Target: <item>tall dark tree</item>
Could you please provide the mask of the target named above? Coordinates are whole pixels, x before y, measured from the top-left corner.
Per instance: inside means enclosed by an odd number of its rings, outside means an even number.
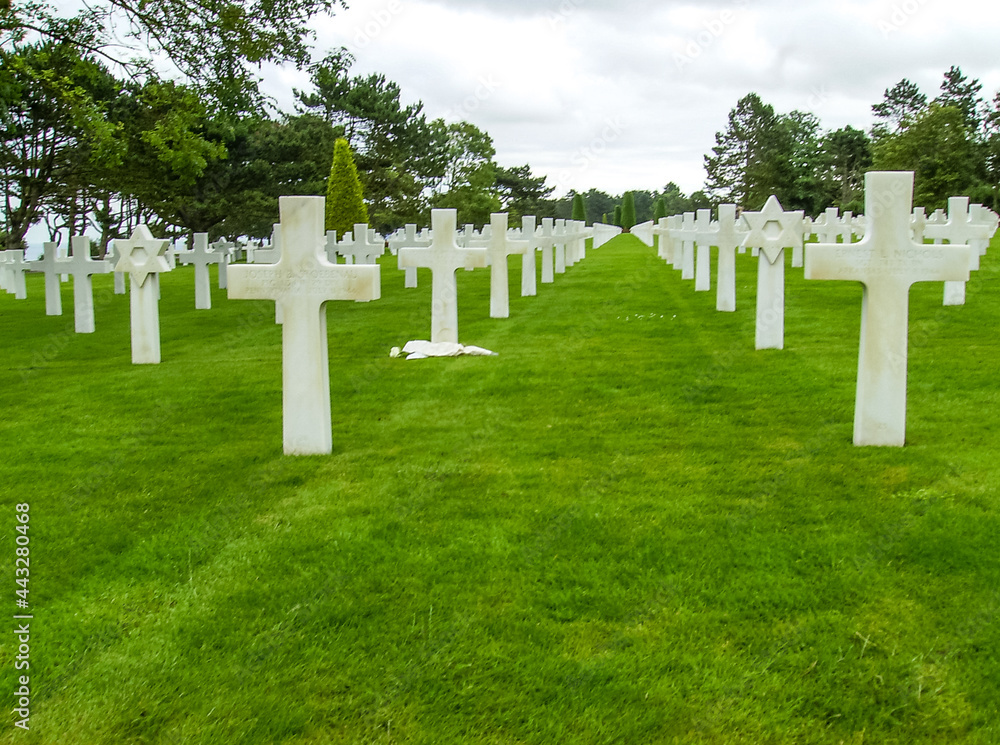
[[[794,156],[790,128],[782,123],[782,118],[754,92],[741,99],[730,113],[726,131],[716,133],[716,142],[711,155],[705,155],[705,166],[707,173],[706,188],[713,201],[734,203],[743,208],[759,208],[771,194],[777,194],[783,203],[791,196],[788,192],[794,179],[792,160]]]
[[[862,211],[864,204],[863,198],[864,174],[872,166],[871,141],[864,131],[848,126],[829,133],[822,138],[823,164],[827,189],[833,204],[842,210]],[[812,214],[818,214],[818,209]]]
[[[981,96],[982,85],[978,79],[969,80],[962,72],[958,66],[952,66],[944,75],[940,88],[941,92],[933,101],[941,106],[949,106],[957,109],[961,112],[967,132],[973,139],[978,139],[982,128],[985,101]]]
[[[872,106],[872,114],[880,120],[873,129],[874,134],[883,134],[898,130],[905,120],[913,118],[925,110],[927,105],[927,98],[914,83],[904,78],[891,88],[885,90],[883,101]]]
[[[421,102],[403,105],[399,86],[382,75],[350,76],[349,71],[355,59],[347,50],[341,48],[310,68],[313,92],[296,92],[301,110],[321,116],[350,142],[376,229],[388,231],[415,219],[424,206],[421,194],[443,176],[448,154],[448,134],[443,128],[434,126],[426,120]]]
[[[523,166],[510,168],[498,167],[496,171],[496,185],[501,203],[501,209],[507,212],[512,220],[516,222],[526,215],[540,216],[549,209],[549,199],[555,188],[545,184],[547,176],[534,177],[531,173],[530,165]]]

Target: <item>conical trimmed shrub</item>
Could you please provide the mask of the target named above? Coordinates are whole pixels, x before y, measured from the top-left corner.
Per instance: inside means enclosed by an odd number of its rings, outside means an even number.
[[[354,225],[358,223],[368,223],[368,211],[363,199],[362,188],[349,144],[346,139],[340,138],[335,141],[333,162],[327,188],[326,205],[326,230],[336,230],[339,237],[353,231]]]

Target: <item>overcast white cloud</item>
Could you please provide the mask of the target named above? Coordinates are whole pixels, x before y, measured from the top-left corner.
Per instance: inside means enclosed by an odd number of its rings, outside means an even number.
[[[407,102],[422,100],[429,116],[469,120],[492,135],[499,163],[508,167],[529,163],[536,174],[545,174],[558,190],[598,188],[616,194],[628,189],[658,189],[673,180],[687,192],[701,188],[704,178],[703,159],[738,99],[753,90],[782,113],[797,109],[817,114],[826,128],[871,125],[870,106],[882,99],[883,91],[906,76],[933,98],[945,71],[953,64],[984,83],[984,95],[990,99],[1000,86],[1000,55],[995,54],[1000,18],[993,3],[974,0],[888,0],[834,3],[785,0],[718,0],[707,2],[560,0],[349,0],[350,9],[317,22],[317,56],[343,44],[356,54],[355,74],[381,73],[400,84]],[[265,87],[286,111],[292,108],[291,87],[308,87],[305,74],[282,71],[268,74]]]
[[[807,0],[717,0],[706,2],[653,2],[649,0],[348,0],[350,9],[317,21],[317,57],[343,44],[356,54],[355,75],[379,72],[400,84],[407,102],[422,100],[429,116],[469,120],[492,135],[501,165],[530,164],[535,173],[547,175],[559,190],[599,188],[616,194],[628,189],[657,189],[674,180],[688,193],[703,186],[703,159],[737,100],[753,90],[783,113],[797,108],[815,113],[827,128],[870,126],[870,106],[880,100],[884,90],[906,76],[933,98],[945,71],[953,64],[984,83],[984,95],[991,98],[1000,86],[1000,55],[996,54],[1000,17],[993,2],[974,0],[885,0],[830,3]],[[293,109],[291,87],[308,88],[305,74],[283,70],[268,72],[265,87],[285,111]]]

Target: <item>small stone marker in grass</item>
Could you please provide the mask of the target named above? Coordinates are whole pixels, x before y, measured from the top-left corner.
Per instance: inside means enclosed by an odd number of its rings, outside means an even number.
[[[276,263],[269,265],[238,265],[231,267],[228,294],[231,299],[263,299],[275,301],[283,310],[282,336],[283,450],[288,455],[329,454],[332,450],[332,426],[329,375],[326,303],[331,300],[371,301],[380,298],[379,265],[334,265],[325,258],[325,199],[321,197],[280,197],[279,204],[281,217],[282,251]]]
[[[531,245],[529,241],[516,241],[509,238],[507,230],[508,226],[508,213],[492,213],[491,220],[490,243],[488,249],[491,277],[490,318],[509,318],[509,288],[508,255],[522,254],[530,249]]]
[[[158,308],[159,294],[159,274],[170,270],[165,254],[169,241],[154,239],[147,226],[139,225],[129,239],[116,239],[115,243],[120,257],[115,270],[130,275],[130,297],[131,347],[133,364],[159,364],[161,358]],[[74,243],[74,255],[78,248]]]
[[[744,212],[743,216],[749,228],[742,246],[759,249],[755,345],[756,349],[782,349],[784,338],[784,301],[785,249],[790,249],[802,241],[802,211],[785,212],[775,195],[771,195],[760,212]]]
[[[858,446],[903,446],[905,441],[908,311],[909,289],[914,282],[967,280],[970,272],[969,245],[937,246],[914,242],[910,223],[913,187],[913,172],[868,172],[865,177],[866,211],[868,218],[865,238],[857,244],[810,244],[806,249],[805,278],[858,281],[864,285],[853,442]]]
[[[43,259],[30,263],[31,271],[43,272],[45,282],[46,316],[57,316],[62,315],[61,291],[61,283],[59,273],[63,264],[67,262],[58,258],[58,244],[54,242],[44,242],[43,247]]]
[[[412,266],[432,269],[432,295],[431,342],[447,342],[458,343],[458,316],[456,272],[458,268],[470,269],[486,266],[486,250],[481,248],[461,248],[456,245],[455,231],[458,212],[454,209],[434,209],[432,213],[432,244],[427,248],[405,247],[399,249],[398,255],[400,267]]]

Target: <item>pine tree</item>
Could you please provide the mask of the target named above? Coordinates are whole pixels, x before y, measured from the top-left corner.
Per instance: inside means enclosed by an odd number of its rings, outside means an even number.
[[[613,224],[617,226],[621,227],[622,223],[622,205],[616,205],[614,209]]]
[[[327,190],[326,205],[326,230],[336,230],[339,237],[353,231],[355,223],[368,223],[368,211],[363,199],[362,189],[349,144],[346,139],[340,138],[335,141],[333,161]]]
[[[587,218],[586,211],[586,207],[583,195],[579,193],[576,193],[573,198],[572,205],[572,215],[571,219],[586,222]]]
[[[624,194],[622,207],[621,208],[620,226],[627,232],[636,224],[636,215],[634,195],[630,190]]]

